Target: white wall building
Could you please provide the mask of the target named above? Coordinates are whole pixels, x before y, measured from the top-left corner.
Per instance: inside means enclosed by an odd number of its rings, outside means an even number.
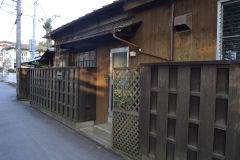
[[[16,60],[16,43],[12,42],[0,41],[0,68],[2,68],[6,71],[12,69],[10,70],[15,70]],[[25,62],[31,60],[32,58],[32,54],[28,49],[28,45],[26,44],[22,44],[21,62]],[[35,53],[35,57],[37,57],[42,56],[44,52],[46,49],[45,47],[41,47],[37,46],[37,49]]]

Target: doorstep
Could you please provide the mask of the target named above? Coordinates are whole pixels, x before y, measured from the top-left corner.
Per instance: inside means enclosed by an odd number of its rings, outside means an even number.
[[[81,128],[80,131],[81,132],[86,136],[91,139],[104,146],[104,147],[111,148],[112,146],[112,124],[108,123],[106,123],[104,124],[94,125],[93,127],[89,127]]]

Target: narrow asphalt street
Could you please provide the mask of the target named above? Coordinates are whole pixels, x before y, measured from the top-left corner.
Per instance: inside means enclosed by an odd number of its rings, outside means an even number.
[[[118,156],[110,152],[105,150],[94,143],[83,137],[60,123],[49,117],[39,112],[25,104],[20,102],[16,101],[15,88],[5,83],[0,83],[0,160],[121,160]]]

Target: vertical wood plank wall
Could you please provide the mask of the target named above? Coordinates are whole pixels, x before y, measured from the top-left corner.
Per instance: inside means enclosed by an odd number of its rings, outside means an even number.
[[[94,120],[96,119],[96,69],[92,68],[88,69],[84,68],[68,67],[58,68],[36,69],[30,69],[29,73],[30,89],[30,100],[32,104],[61,116],[72,121],[76,122],[80,122]]]
[[[20,100],[25,100],[29,99],[29,91],[30,93],[29,82],[30,81],[29,77],[30,79],[29,74],[29,69],[27,69],[21,68],[19,71],[19,91],[20,91],[17,98]]]
[[[144,63],[141,67],[142,72],[141,79],[142,94],[141,98],[140,129],[140,134],[141,152],[142,156],[150,159],[163,160],[239,160],[240,155],[239,151],[240,143],[240,81],[240,63],[219,63],[214,61],[213,63],[196,63],[192,62],[188,63],[176,63],[156,64],[152,65]]]

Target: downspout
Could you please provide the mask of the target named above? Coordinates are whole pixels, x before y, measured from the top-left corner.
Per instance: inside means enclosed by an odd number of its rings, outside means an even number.
[[[174,43],[173,45],[174,41],[174,19],[175,5],[173,0],[172,2],[172,6],[171,9],[172,7],[171,12],[171,20],[170,24],[171,22],[170,27],[170,61],[174,61],[173,56],[173,47]]]
[[[117,30],[113,29],[113,33],[111,34],[113,34],[113,38],[129,45],[130,46],[131,46],[137,49],[139,53],[147,55],[153,57],[158,58],[165,61],[170,61],[168,60],[170,59],[159,56],[144,52],[142,50],[139,46],[135,44],[125,40],[117,36],[116,35],[116,31]]]

